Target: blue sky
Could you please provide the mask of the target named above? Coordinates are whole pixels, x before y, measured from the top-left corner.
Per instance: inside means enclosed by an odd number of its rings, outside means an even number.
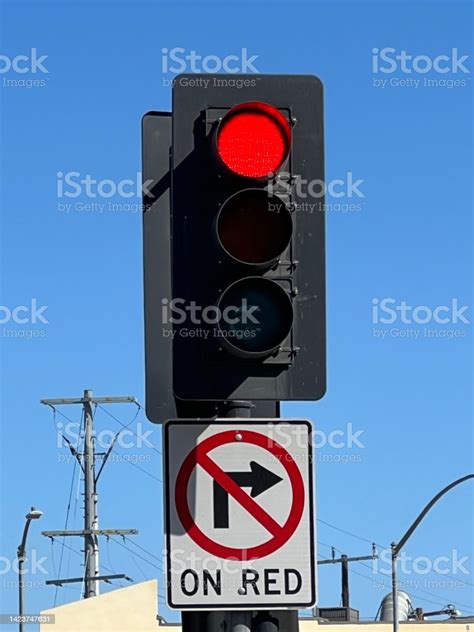
[[[40,524],[33,524],[29,544],[45,562],[47,573],[28,578],[41,581],[57,577],[61,548],[39,535],[40,530],[63,529],[69,492],[73,489],[68,528],[81,528],[81,499],[66,448],[58,447],[52,412],[39,404],[40,397],[79,396],[86,387],[101,395],[134,395],[144,403],[141,230],[138,196],[130,199],[130,211],[61,210],[57,174],[75,171],[96,179],[135,179],[140,169],[140,118],[146,111],[170,109],[172,72],[162,73],[162,48],[195,51],[201,56],[258,55],[254,65],[260,73],[316,73],[325,84],[326,179],[363,179],[359,195],[329,200],[334,206],[327,215],[328,323],[328,393],[321,402],[285,404],[284,415],[309,417],[321,432],[358,430],[362,446],[320,447],[317,469],[318,553],[327,558],[331,545],[350,555],[370,554],[372,541],[385,545],[400,537],[426,501],[442,486],[473,469],[472,400],[472,188],[472,90],[471,9],[468,3],[198,2],[18,2],[4,2],[5,24],[1,47],[2,149],[2,305],[11,311],[35,299],[48,323],[2,322],[1,543],[3,613],[15,613],[17,594],[4,582],[16,580],[13,572],[6,573],[20,538],[24,514],[33,503],[45,512]],[[100,484],[101,527],[135,527],[141,531],[135,540],[148,554],[126,541],[125,546],[144,558],[139,559],[113,541],[102,546],[101,563],[138,581],[159,575],[162,541],[161,435],[140,413],[130,427],[151,430],[154,447],[117,448],[123,458],[107,465]],[[420,583],[410,589],[415,605],[431,610],[453,602],[465,613],[474,612],[472,564],[473,488],[468,484],[451,493],[432,512],[406,546],[406,555],[436,559],[468,556],[468,575],[452,568],[449,575],[411,571],[402,579]],[[416,306],[468,306],[456,323],[373,323],[373,301],[386,298]],[[373,617],[388,586],[388,576],[355,563],[351,577],[351,601],[364,617]],[[450,72],[402,72],[400,63],[393,73],[373,72],[373,49],[389,49],[432,60],[447,54]],[[320,605],[339,605],[339,568],[321,567],[319,575]],[[32,49],[45,58],[45,71],[18,73],[5,69],[19,55],[31,56]],[[55,588],[28,589],[27,612],[35,613],[54,604]],[[64,552],[61,576],[81,576],[79,543],[70,541],[77,553]],[[133,405],[106,408],[125,425],[136,415]],[[118,430],[120,425],[100,409],[95,416],[98,430]],[[80,586],[57,590],[57,604],[78,599]],[[455,48],[458,56],[469,55],[464,68],[452,64]],[[82,194],[73,203],[108,202]],[[61,409],[73,421],[79,421],[79,408]],[[39,81],[40,85],[20,85],[26,79]],[[55,423],[69,423],[58,414]],[[449,579],[463,583],[452,588]]]

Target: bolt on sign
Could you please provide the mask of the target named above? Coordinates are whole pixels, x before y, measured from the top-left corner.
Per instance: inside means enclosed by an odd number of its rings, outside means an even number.
[[[313,512],[313,470],[310,422],[298,420],[241,419],[219,420],[206,424],[199,420],[171,420],[165,426],[166,521],[168,600],[168,607],[181,610],[213,609],[304,608],[313,606],[316,600],[314,519]]]

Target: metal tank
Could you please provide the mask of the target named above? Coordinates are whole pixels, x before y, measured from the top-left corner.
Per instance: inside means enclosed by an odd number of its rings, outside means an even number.
[[[406,621],[409,619],[409,615],[413,612],[413,609],[410,597],[405,591],[398,591],[398,607],[399,621]],[[393,597],[392,593],[388,593],[383,599],[380,608],[380,620],[389,622],[393,621]]]

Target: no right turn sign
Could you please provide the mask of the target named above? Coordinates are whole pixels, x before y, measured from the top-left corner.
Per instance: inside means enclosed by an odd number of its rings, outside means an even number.
[[[188,420],[168,422],[165,428],[167,499],[168,600],[170,607],[180,609],[214,609],[310,607],[315,603],[315,550],[313,522],[313,490],[311,437],[311,425],[307,421],[243,420],[218,420],[209,425]]]

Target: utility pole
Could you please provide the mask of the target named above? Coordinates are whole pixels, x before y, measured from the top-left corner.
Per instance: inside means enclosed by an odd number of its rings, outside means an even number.
[[[84,391],[84,456],[83,460],[84,468],[84,529],[87,533],[98,529],[98,512],[95,470],[95,451],[93,435],[93,419],[91,401],[93,391],[88,390]],[[99,557],[98,536],[90,534],[84,536],[84,557],[85,577],[92,578],[99,576]],[[99,595],[99,582],[94,579],[85,582],[84,593],[85,598]]]
[[[340,558],[335,558],[335,550],[332,546],[332,559],[320,560],[316,563],[319,565],[336,564],[341,564],[341,590],[342,606],[346,608],[350,608],[349,577],[349,563],[353,562],[378,559],[375,543],[372,546],[372,555],[366,556],[349,557],[342,553]]]
[[[341,572],[342,588],[341,592],[342,600],[342,606],[348,608],[349,608],[350,599],[349,594],[349,558],[345,555],[341,555]]]
[[[120,433],[116,435],[105,454],[99,471],[96,476],[96,460],[98,455],[95,450],[94,435],[94,427],[93,404],[133,403],[138,405],[136,398],[131,396],[121,397],[94,397],[92,390],[86,389],[82,398],[70,398],[42,399],[41,403],[52,408],[62,405],[82,405],[84,418],[84,448],[81,454],[64,438],[82,470],[84,483],[84,529],[80,531],[50,531],[41,533],[49,538],[69,536],[79,536],[83,538],[84,544],[84,578],[49,580],[47,584],[58,585],[74,582],[84,582],[84,598],[99,596],[99,584],[101,580],[105,581],[122,578],[129,579],[126,575],[101,576],[99,568],[99,535],[135,535],[139,532],[135,529],[115,529],[99,530],[97,483],[101,473],[112,451],[115,441]]]

